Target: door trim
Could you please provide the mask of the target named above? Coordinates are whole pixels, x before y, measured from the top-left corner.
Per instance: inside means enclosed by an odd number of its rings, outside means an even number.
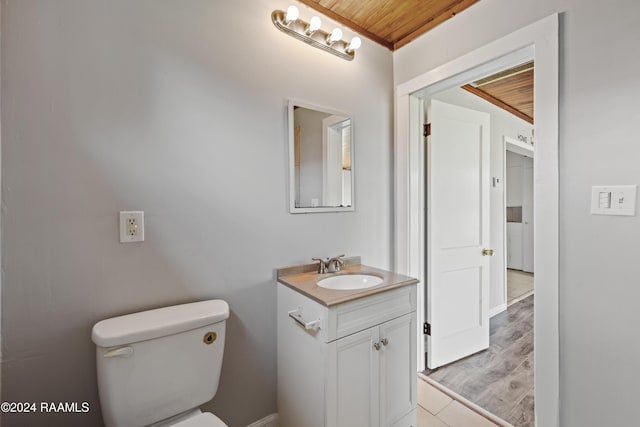
[[[558,308],[559,264],[559,182],[558,159],[558,124],[559,50],[558,33],[559,19],[556,13],[396,86],[395,104],[395,220],[394,263],[396,271],[419,278],[418,301],[424,302],[424,270],[425,248],[422,236],[424,220],[424,159],[420,157],[422,142],[419,131],[412,130],[410,118],[417,116],[416,107],[419,99],[469,80],[476,73],[497,71],[516,61],[535,56],[535,97],[536,139],[534,183],[536,189],[534,199],[534,215],[537,224],[534,232],[536,268],[534,306],[535,325],[534,340],[536,349],[534,365],[536,374],[535,378],[536,424],[553,427],[559,425],[559,312]],[[417,330],[419,370],[424,368],[424,341],[421,328]],[[424,319],[424,303],[418,305],[418,325],[422,326]]]

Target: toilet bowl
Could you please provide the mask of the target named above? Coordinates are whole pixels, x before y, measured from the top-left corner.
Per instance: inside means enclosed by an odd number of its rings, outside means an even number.
[[[216,393],[218,387],[224,350],[226,320],[229,316],[229,306],[224,300],[210,300],[167,307],[106,319],[95,324],[92,331],[92,339],[96,346],[98,387],[104,422],[107,427],[227,427],[222,420],[210,413],[200,411],[199,406],[211,400]]]

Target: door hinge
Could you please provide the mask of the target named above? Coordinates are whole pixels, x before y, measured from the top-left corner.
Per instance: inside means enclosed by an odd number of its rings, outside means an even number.
[[[426,137],[430,136],[431,134],[431,124],[429,123],[425,123],[423,127],[424,127],[423,136]]]
[[[431,335],[431,325],[429,323],[425,322],[424,324],[423,331],[424,335],[432,336]]]

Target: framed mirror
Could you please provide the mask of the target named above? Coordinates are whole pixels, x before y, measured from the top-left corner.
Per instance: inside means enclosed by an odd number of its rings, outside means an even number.
[[[289,204],[291,213],[310,213],[348,211],[354,211],[354,177],[353,122],[349,114],[315,106],[290,99],[288,103],[289,161]]]

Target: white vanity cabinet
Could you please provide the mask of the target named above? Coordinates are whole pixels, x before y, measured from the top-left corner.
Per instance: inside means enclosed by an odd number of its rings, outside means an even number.
[[[416,284],[408,285],[327,307],[279,282],[278,287],[278,409],[281,427],[388,427],[416,427],[416,389],[417,385],[416,344]],[[302,323],[312,324],[307,330]],[[299,320],[290,317],[291,311]]]

